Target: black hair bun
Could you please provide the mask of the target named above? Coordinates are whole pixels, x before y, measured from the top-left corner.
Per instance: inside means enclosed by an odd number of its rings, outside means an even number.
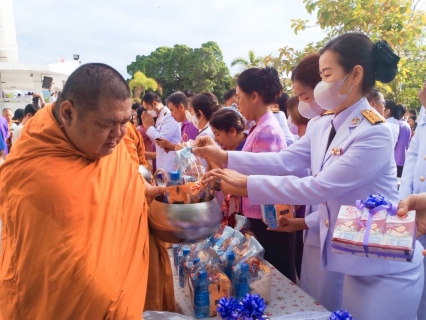
[[[263,81],[264,85],[264,89],[265,88],[267,92],[275,92],[273,93],[279,92],[283,90],[279,77],[278,73],[276,69],[270,67],[266,67],[261,69],[261,77]]]
[[[375,70],[375,79],[383,83],[388,83],[392,81],[395,77],[399,68],[397,66],[400,59],[400,57],[394,53],[393,49],[391,48],[385,40],[376,42],[374,46]]]

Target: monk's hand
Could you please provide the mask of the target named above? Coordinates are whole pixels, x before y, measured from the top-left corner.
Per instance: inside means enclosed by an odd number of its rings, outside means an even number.
[[[228,169],[224,169],[216,168],[208,172],[203,176],[202,181],[204,183],[209,183],[220,179],[225,182],[230,186],[243,189],[247,189],[248,176],[241,174],[234,170]]]
[[[141,116],[142,123],[146,131],[149,127],[154,126],[154,118],[151,116],[145,111],[144,111]]]
[[[214,163],[220,167],[224,164],[227,164],[228,160],[228,156],[227,152],[221,149],[214,141],[210,136],[203,136],[197,138],[194,143],[194,147],[192,148],[192,152],[197,156],[206,159],[206,161],[210,163]]]
[[[167,140],[166,139],[163,139],[159,140],[155,140],[155,143],[159,146],[164,149],[173,150],[175,150],[175,146]]]
[[[308,229],[304,218],[289,218],[285,216],[281,216],[280,218],[279,216],[279,225],[278,227],[273,229],[270,228],[266,229],[270,231],[281,232],[294,232],[296,231]]]
[[[149,206],[155,197],[161,194],[165,195],[165,186],[153,186],[151,185],[147,182],[145,182],[146,188],[146,198]]]
[[[416,210],[417,235],[417,236],[426,235],[426,193],[419,194],[411,195],[399,202],[397,214],[402,217],[406,215],[408,211]],[[426,257],[426,249],[423,253]]]

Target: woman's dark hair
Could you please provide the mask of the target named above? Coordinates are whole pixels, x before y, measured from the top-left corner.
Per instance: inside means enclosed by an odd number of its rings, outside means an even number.
[[[186,110],[188,107],[188,99],[184,93],[179,91],[173,93],[167,98],[166,99],[166,104],[171,103],[176,107],[179,107],[180,104],[182,104]]]
[[[183,92],[186,96],[187,98],[191,98],[195,96],[196,95],[194,91],[190,90],[184,90]]]
[[[285,113],[286,117],[288,117],[287,112],[287,106],[286,108],[287,103],[290,98],[287,94],[283,92],[281,96],[277,98],[276,103],[277,105],[278,103],[279,110]]]
[[[138,102],[136,102],[132,104],[132,110],[133,110],[137,111],[141,106],[142,105]]]
[[[398,120],[402,119],[406,112],[407,112],[407,108],[403,105],[402,104],[398,104],[397,107],[398,109],[399,107],[400,117],[396,120]]]
[[[289,115],[290,115],[292,122],[296,125],[307,125],[308,121],[310,120],[302,116],[298,110],[299,100],[298,96],[293,96],[288,100],[287,105],[287,110]]]
[[[215,113],[210,120],[210,125],[220,131],[230,132],[231,128],[235,128],[238,134],[245,130],[245,126],[244,121],[241,115],[239,115],[236,111],[228,109],[224,109],[226,110],[221,110]]]
[[[417,116],[410,116],[409,119],[412,119],[415,123],[417,119]]]
[[[162,103],[162,99],[161,98],[157,93],[152,92],[148,92],[143,96],[142,101],[148,104],[152,105],[155,100],[158,103]]]
[[[329,41],[320,52],[321,55],[329,49],[339,55],[338,62],[344,69],[347,74],[351,72],[355,66],[360,65],[363,69],[364,74],[363,76],[362,91],[364,95],[372,89],[375,85],[376,80],[386,83],[390,82],[395,78],[397,71],[397,65],[399,61],[399,57],[394,54],[392,50],[385,41],[381,41],[374,44],[366,35],[359,33],[347,33]]]
[[[236,95],[236,89],[234,88],[229,90],[224,94],[223,98],[223,102],[225,102],[231,98]]]
[[[220,110],[221,106],[219,105],[217,97],[213,94],[209,92],[204,92],[194,96],[190,101],[191,105],[194,110],[194,111],[196,115],[200,111],[202,112],[206,120],[209,121],[214,113]]]
[[[417,116],[417,111],[413,109],[414,110],[411,110],[408,112],[414,116]]]
[[[143,112],[147,111],[144,107],[140,107],[137,111],[137,122],[140,127],[142,125],[141,116]]]
[[[386,102],[385,109],[389,109],[390,111],[390,116],[393,117],[398,120],[403,117],[403,112],[401,108],[399,108],[395,101],[391,100],[386,100]]]
[[[266,68],[251,68],[246,70],[242,72],[238,78],[237,83],[244,93],[249,94],[257,92],[262,99],[265,104],[271,104],[275,102],[277,98],[280,94],[283,89],[279,78],[278,73],[275,69],[268,67]]]
[[[298,81],[314,89],[319,82],[321,82],[321,77],[318,72],[319,68],[319,63],[320,53],[313,53],[304,57],[294,69],[292,72],[291,79],[292,82]]]

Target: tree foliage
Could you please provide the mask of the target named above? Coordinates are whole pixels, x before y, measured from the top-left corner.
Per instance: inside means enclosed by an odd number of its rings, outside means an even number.
[[[316,13],[316,21],[313,25],[309,20],[293,19],[291,26],[296,34],[312,27],[318,27],[324,30],[325,38],[316,43],[310,43],[302,50],[295,50],[287,46],[280,49],[279,57],[269,57],[268,63],[277,65],[282,73],[287,75],[305,55],[319,50],[329,39],[347,32],[361,32],[370,37],[373,41],[386,40],[401,58],[399,65],[399,72],[395,80],[388,85],[378,84],[379,88],[390,98],[413,107],[418,105],[417,93],[426,78],[426,47],[423,43],[425,32],[424,26],[426,22],[426,16],[425,12],[417,8],[419,0],[304,0],[305,8],[310,15]]]
[[[261,56],[256,56],[254,51],[251,49],[248,53],[248,60],[244,58],[238,58],[234,59],[231,63],[231,67],[238,66],[243,70],[250,68],[254,68],[261,67],[264,65],[263,60],[264,60]]]
[[[164,98],[176,91],[190,89],[196,92],[209,91],[213,93],[220,99],[228,89],[230,81],[230,75],[229,70],[223,60],[223,55],[217,43],[211,41],[206,43],[202,44],[200,48],[191,48],[185,45],[176,44],[173,48],[167,47],[160,47],[147,56],[136,56],[136,60],[127,66],[127,72],[132,75],[136,71],[142,71],[147,76],[155,79],[162,90]]]
[[[144,73],[140,71],[136,71],[133,76],[133,77],[129,82],[130,89],[132,90],[133,94],[133,98],[138,99],[142,97],[146,90],[148,90],[157,91],[157,87],[158,87],[157,83],[155,79],[146,77]]]

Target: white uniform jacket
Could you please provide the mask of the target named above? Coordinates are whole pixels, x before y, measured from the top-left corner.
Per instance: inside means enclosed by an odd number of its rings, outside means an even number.
[[[393,152],[394,152],[389,126],[382,124],[373,125],[362,114],[362,110],[373,110],[364,97],[344,112],[348,114],[337,130],[336,136],[328,149],[326,149],[329,134],[331,129],[330,120],[325,117],[318,120],[314,128],[294,144],[279,153],[262,154],[234,152],[228,152],[228,167],[244,174],[255,174],[248,177],[248,191],[250,202],[254,204],[280,203],[293,204],[318,204],[318,212],[305,217],[308,228],[319,228],[322,266],[331,271],[340,272],[351,275],[378,275],[399,273],[418,267],[423,261],[421,251],[423,247],[417,242],[413,262],[398,262],[375,258],[366,258],[332,253],[331,239],[339,210],[342,205],[355,205],[357,199],[365,200],[370,194],[383,194],[389,201],[398,204],[396,169]],[[307,167],[311,167],[312,176],[301,178],[286,176]],[[340,151],[340,155],[332,154],[333,147]]]

